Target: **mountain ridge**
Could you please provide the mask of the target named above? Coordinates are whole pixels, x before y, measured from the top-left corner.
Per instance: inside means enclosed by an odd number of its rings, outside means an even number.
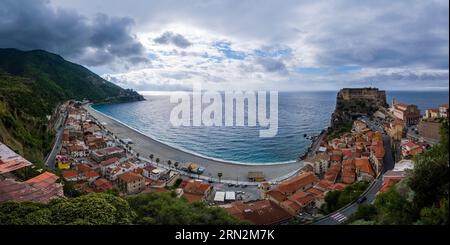
[[[143,96],[130,89],[125,89],[105,80],[81,65],[65,60],[62,56],[42,50],[23,51],[11,48],[0,49],[0,140],[18,153],[35,163],[42,163],[46,153],[50,150],[53,138],[53,132],[48,129],[48,115],[52,115],[55,108],[64,101],[72,99],[77,100],[87,99],[95,103],[118,103],[144,100]]]

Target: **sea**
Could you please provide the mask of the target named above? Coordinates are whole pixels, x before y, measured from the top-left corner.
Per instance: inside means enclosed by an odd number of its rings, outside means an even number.
[[[177,103],[170,103],[170,96],[167,92],[155,93],[145,96],[145,101],[118,104],[94,105],[93,108],[161,142],[191,153],[205,157],[224,161],[245,164],[279,164],[291,162],[296,160],[307,151],[311,144],[311,138],[305,136],[315,136],[330,125],[330,117],[335,108],[337,91],[322,91],[320,92],[279,92],[278,97],[278,131],[275,137],[264,138],[258,137],[261,127],[257,126],[232,127],[218,126],[207,127],[203,126],[173,126],[170,120],[170,113]],[[387,98],[389,105],[394,97],[400,102],[416,104],[423,114],[425,109],[436,107],[449,101],[449,91],[387,91]]]

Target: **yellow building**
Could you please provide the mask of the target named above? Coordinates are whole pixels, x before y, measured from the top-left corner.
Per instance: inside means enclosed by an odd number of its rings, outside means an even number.
[[[57,165],[58,167],[58,169],[63,170],[71,169],[70,168],[70,163],[68,162],[58,161]]]

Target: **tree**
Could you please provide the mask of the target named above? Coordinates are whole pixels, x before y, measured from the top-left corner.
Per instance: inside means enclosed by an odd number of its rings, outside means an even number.
[[[418,218],[413,207],[412,203],[405,198],[397,192],[395,188],[391,188],[386,192],[382,193],[378,195],[376,199],[374,204],[377,210],[378,214],[377,219],[377,223],[382,224],[399,225],[403,225],[412,224]]]
[[[221,181],[221,177],[224,175],[222,174],[224,173],[220,172],[218,173],[217,173],[219,180],[219,184]]]
[[[140,156],[140,153],[136,153],[137,158],[141,157]]]
[[[153,161],[154,155],[152,154],[150,154],[149,157],[151,160],[152,161]]]
[[[172,161],[170,160],[168,160],[167,163],[169,167],[169,170],[172,164]]]
[[[361,220],[368,221],[375,220],[377,215],[377,209],[374,205],[368,204],[360,204],[357,210],[349,219],[350,223],[352,221]]]
[[[68,181],[64,180],[62,181],[63,187],[63,191],[65,196],[70,197],[77,197],[83,194],[80,191],[76,189],[73,183],[73,182]]]
[[[449,224],[448,220],[449,216],[449,202],[448,198],[444,199],[440,202],[439,207],[435,205],[431,207],[427,207],[423,208],[420,212],[420,219],[423,224],[428,225],[447,225]]]
[[[325,203],[322,205],[321,210],[326,214],[330,213],[338,209],[338,201],[341,194],[341,191],[331,191],[327,193],[324,200],[325,200]]]
[[[138,224],[161,225],[214,225],[237,224],[241,224],[243,223],[226,213],[222,208],[210,207],[201,202],[190,204],[183,198],[177,198],[174,192],[168,193],[155,193],[141,194],[136,196],[128,197],[127,199],[132,208],[136,211],[137,217],[134,223]]]
[[[174,164],[174,167],[177,169],[179,165],[179,162],[176,161]]]
[[[440,143],[434,146],[428,151],[417,156],[415,160],[414,170],[408,179],[408,184],[415,194],[414,197],[414,203],[418,209],[425,206],[431,206],[434,204],[439,204],[441,198],[449,195],[449,172],[448,131],[448,120],[446,120],[442,123],[441,132],[441,139]]]
[[[104,193],[92,193],[90,194],[81,196],[74,198],[65,198],[55,199],[47,204],[43,204],[30,202],[8,202],[0,204],[0,224],[52,224],[56,225],[75,224],[89,224],[93,225],[98,224],[131,224],[136,216],[125,199]]]
[[[155,160],[157,164],[158,165],[160,161],[159,157],[158,159],[157,157],[156,160]]]
[[[325,202],[321,208],[322,212],[326,214],[330,213],[354,201],[366,190],[368,186],[367,182],[360,181],[348,186],[341,191],[329,191],[325,197]]]

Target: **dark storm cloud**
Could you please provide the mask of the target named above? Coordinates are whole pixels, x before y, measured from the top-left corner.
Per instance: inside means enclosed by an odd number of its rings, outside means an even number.
[[[144,48],[131,32],[131,28],[134,23],[132,18],[124,18],[110,17],[104,14],[98,14],[94,17],[89,19],[75,11],[52,7],[48,1],[40,0],[26,0],[22,1],[10,0],[1,0],[0,5],[0,47],[16,48],[25,50],[36,49],[42,49],[60,54],[65,57],[89,66],[97,66],[117,62],[119,58],[141,57],[141,62],[146,60],[143,56]],[[136,58],[132,58],[132,62],[138,60]]]
[[[325,13],[335,13],[333,18],[325,16],[318,27],[318,32],[307,38],[308,42],[313,43],[322,51],[317,54],[317,60],[319,64],[332,66],[354,64],[366,67],[423,67],[437,69],[448,69],[449,65],[448,60],[448,29],[449,25],[448,18],[449,14],[448,1],[375,1],[371,2],[357,3],[348,8],[350,3],[340,2],[331,8],[326,7],[322,9]]]
[[[180,34],[176,34],[168,31],[164,33],[160,36],[152,40],[155,42],[161,44],[172,44],[180,48],[185,48],[191,45],[192,45],[192,43],[188,41],[185,37]]]

